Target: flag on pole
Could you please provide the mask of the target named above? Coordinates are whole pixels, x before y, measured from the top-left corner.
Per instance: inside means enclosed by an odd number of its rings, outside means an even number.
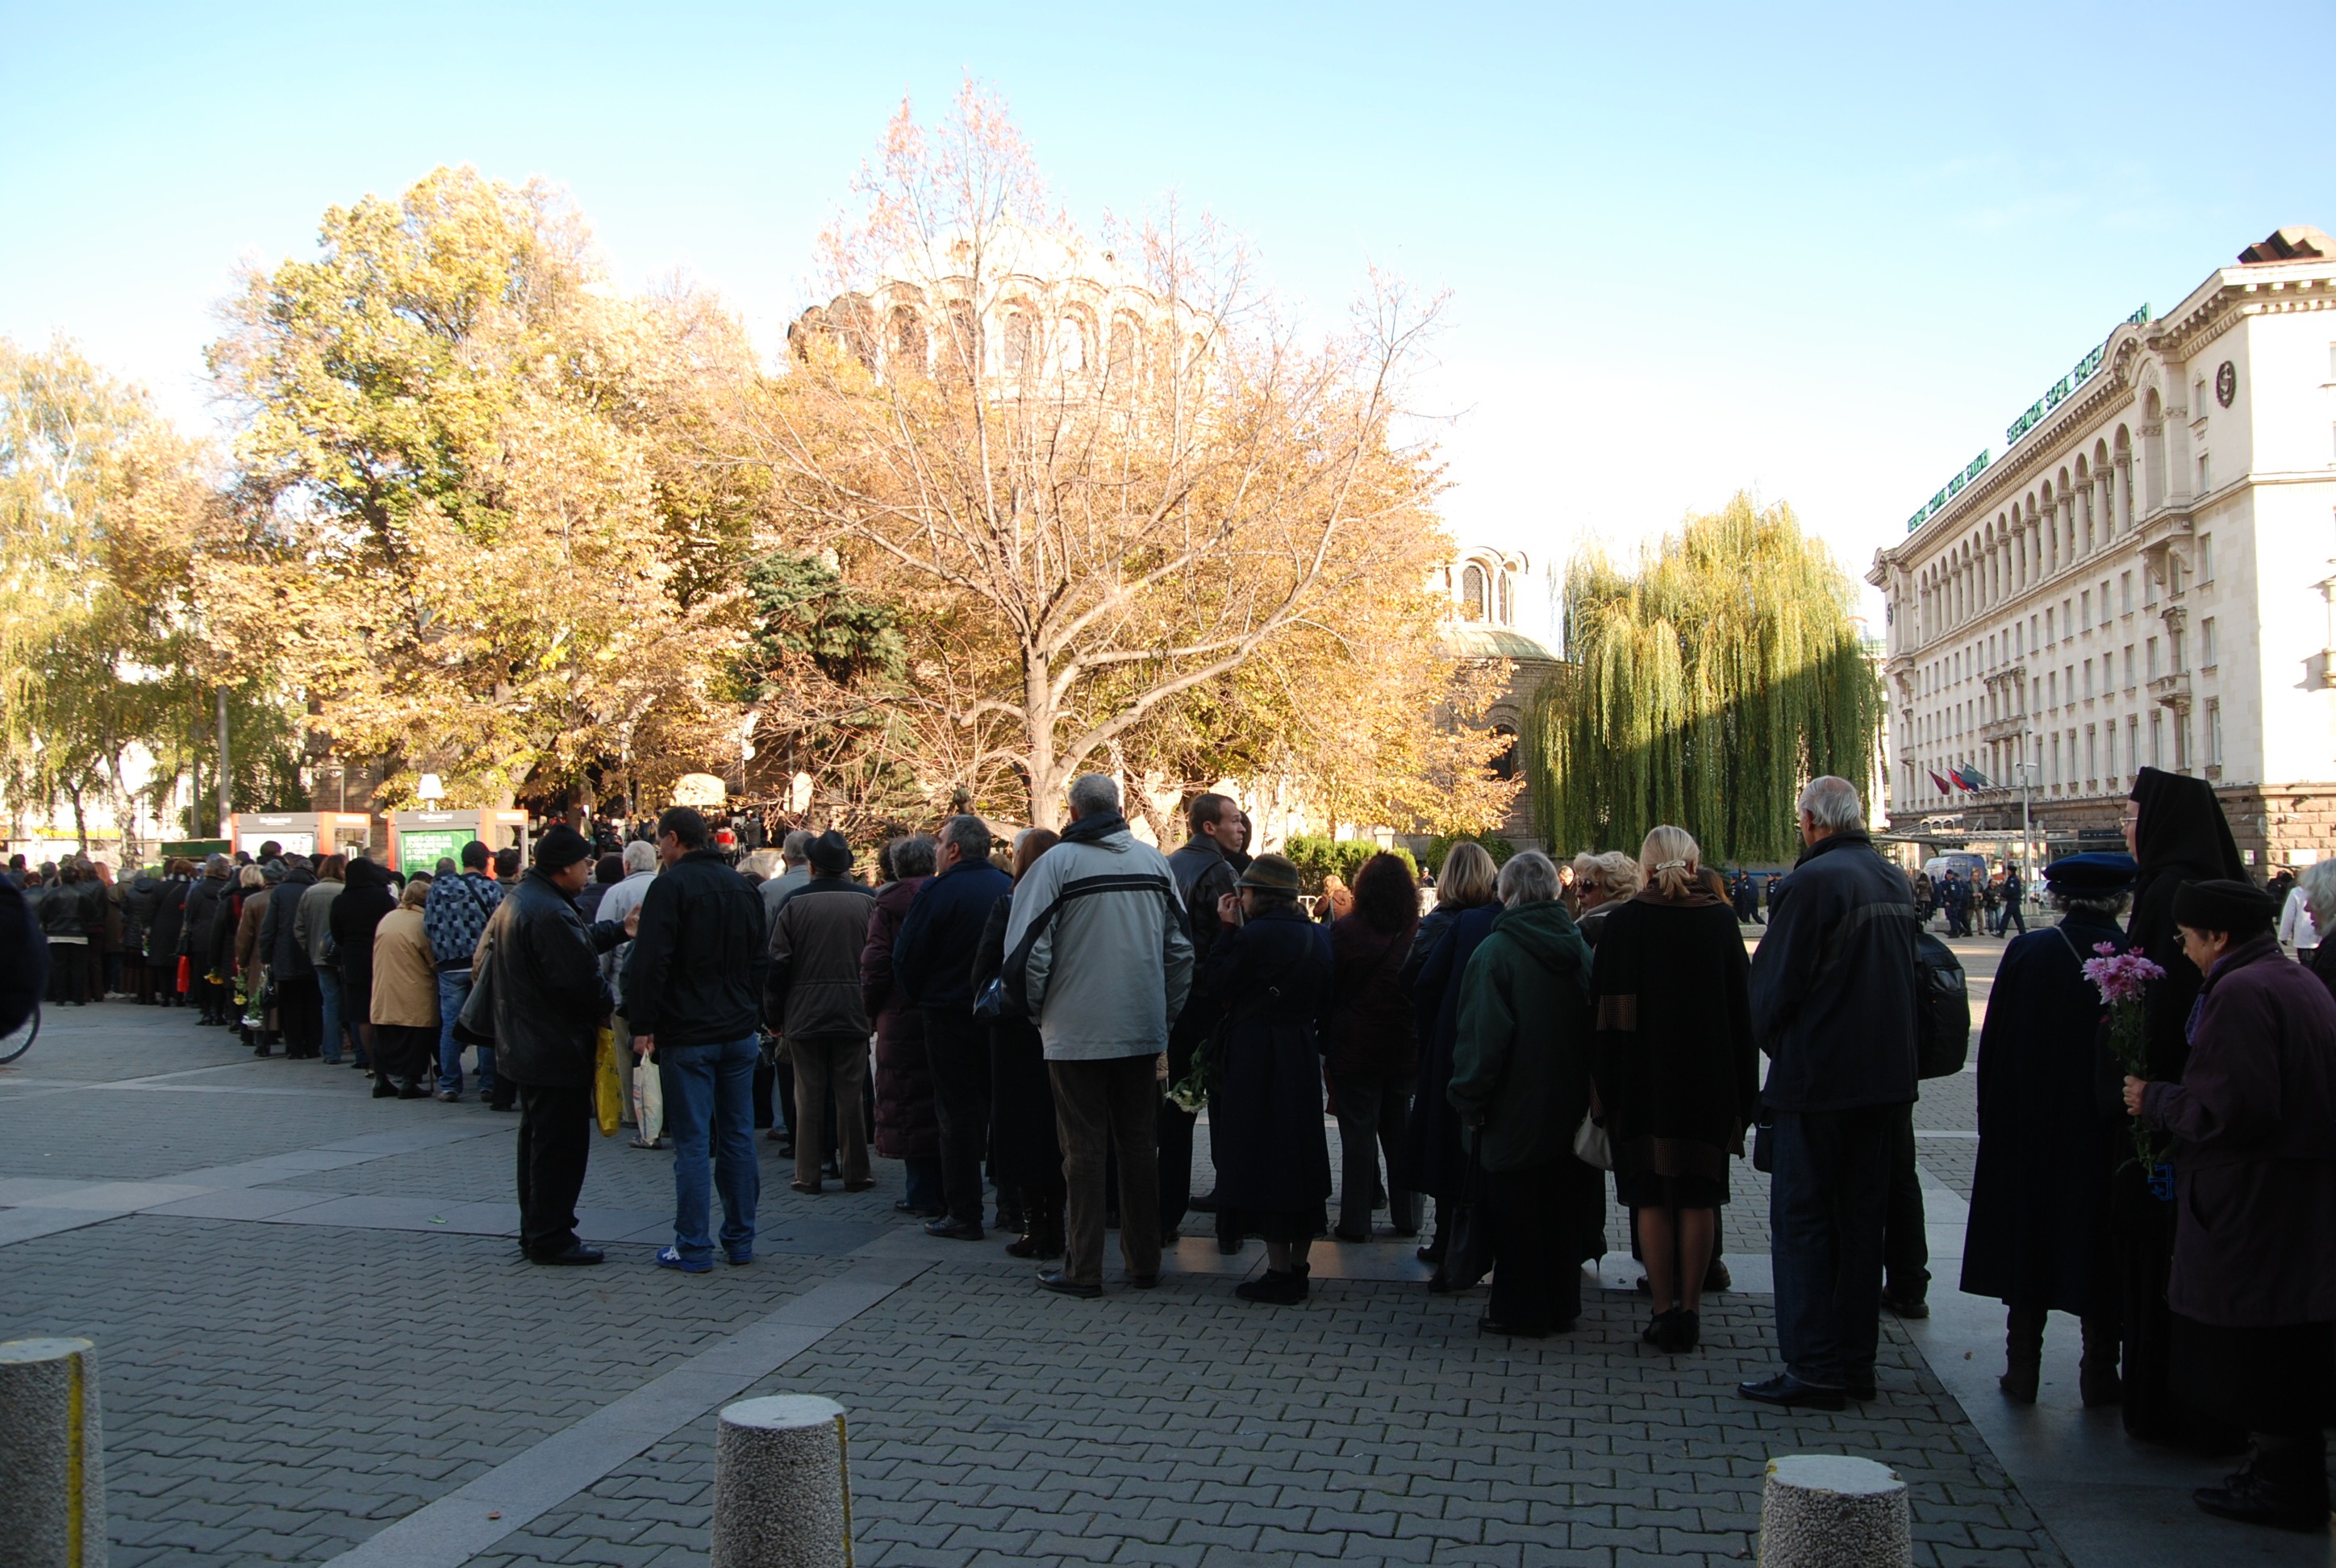
[[[1934,784],[1942,794],[1952,795],[1953,787],[1934,770],[1930,770],[1930,774]]]
[[[1968,787],[1978,790],[1994,787],[1990,779],[1977,769],[1966,766],[1962,771],[1963,776],[1968,782]]]

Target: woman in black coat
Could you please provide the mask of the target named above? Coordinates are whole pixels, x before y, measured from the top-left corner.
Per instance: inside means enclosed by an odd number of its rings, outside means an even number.
[[[344,875],[344,891],[329,906],[328,929],[337,953],[342,991],[342,1016],[355,1034],[362,1060],[373,1062],[374,1027],[370,1021],[375,939],[380,921],[398,906],[384,868],[368,859],[350,860]]]
[[[1961,1281],[1964,1293],[1998,1299],[2007,1306],[2007,1367],[1999,1383],[2008,1397],[2029,1404],[2037,1398],[2046,1314],[2054,1310],[2079,1317],[2084,1333],[2079,1396],[2088,1407],[2118,1402],[2117,1288],[2107,1252],[2109,1174],[2132,1145],[2099,1105],[2096,1038],[2103,1009],[2099,993],[2080,969],[2099,943],[2125,946],[2116,918],[2125,908],[2136,865],[2123,855],[2084,854],[2056,861],[2044,873],[2060,923],[2023,934],[2005,949],[1990,998],[1977,1060],[1979,1140]]]
[[[160,888],[146,927],[146,952],[150,974],[154,977],[163,1006],[184,1006],[188,997],[178,989],[177,970],[192,868],[189,862],[175,858],[168,863],[166,875]]]
[[[1489,854],[1474,842],[1453,844],[1438,877],[1438,903],[1421,920],[1398,980],[1410,996],[1418,1062],[1412,1102],[1398,1151],[1402,1186],[1436,1200],[1434,1240],[1416,1255],[1439,1268],[1430,1290],[1441,1290],[1455,1208],[1465,1199],[1469,1160],[1459,1121],[1445,1096],[1452,1076],[1460,979],[1467,961],[1500,911],[1494,895],[1496,872]]]
[[[1327,930],[1309,921],[1298,903],[1299,872],[1284,856],[1257,856],[1239,881],[1240,891],[1219,900],[1221,930],[1211,950],[1201,988],[1204,1001],[1223,1014],[1206,1049],[1214,1089],[1210,1102],[1219,1207],[1268,1243],[1268,1274],[1236,1289],[1241,1300],[1294,1305],[1309,1295],[1307,1256],[1331,1187],[1323,1109],[1319,1022],[1329,1005],[1334,966]]]
[[[2206,781],[2145,767],[2138,774],[2122,824],[2139,869],[2127,940],[2166,972],[2149,987],[2145,1001],[2148,1071],[2143,1076],[2154,1081],[2179,1081],[2188,1053],[2186,1028],[2204,979],[2184,955],[2172,911],[2175,896],[2185,881],[2248,879],[2219,803]],[[2170,1383],[2171,1320],[2166,1299],[2176,1229],[2173,1203],[2152,1192],[2152,1174],[2138,1167],[2121,1125],[2111,1182],[2111,1223],[2123,1345],[2123,1420],[2127,1432],[2148,1442],[2237,1447],[2244,1435],[2192,1409],[2175,1394]],[[2101,1053],[2104,1092],[2113,1106],[2122,1070]]]
[[[999,1018],[990,1020],[991,1084],[990,1145],[994,1177],[1001,1195],[1017,1193],[1024,1222],[1021,1235],[1004,1249],[1013,1257],[1056,1259],[1064,1255],[1063,1213],[1066,1185],[1052,1086],[1037,1029],[1027,1018]],[[988,912],[970,970],[973,995],[978,1000],[1003,967],[1004,938],[1011,914],[1012,893],[1001,894]],[[1052,830],[1035,828],[1024,831],[1015,842],[1014,876],[1017,883],[1037,858],[1060,841]]]
[[[224,854],[210,855],[201,878],[192,882],[184,901],[180,951],[190,959],[190,988],[200,1008],[198,1024],[219,1025],[227,1023],[228,991],[224,984],[211,977],[220,973],[220,934],[223,928],[231,932],[232,923],[227,919],[231,864]]]
[[[1743,1134],[1758,1111],[1758,1051],[1751,1024],[1747,961],[1738,923],[1726,899],[1699,872],[1699,846],[1683,829],[1664,824],[1647,834],[1637,867],[1646,885],[1630,897],[1607,905],[1590,986],[1596,1006],[1592,1073],[1611,1150],[1618,1198],[1632,1212],[1647,1267],[1655,1313],[1643,1339],[1669,1352],[1690,1350],[1699,1343],[1699,1304],[1718,1232],[1718,1211],[1729,1201],[1729,1160],[1743,1154]]]
[[[1399,979],[1419,918],[1416,888],[1406,862],[1390,853],[1372,855],[1356,873],[1351,909],[1329,924],[1335,969],[1332,998],[1323,1029],[1329,1079],[1342,1141],[1341,1203],[1335,1234],[1343,1242],[1369,1242],[1372,1216],[1382,1189],[1379,1153],[1387,1156],[1384,1192],[1391,1228],[1398,1237],[1416,1235],[1419,1226],[1418,1196],[1402,1186],[1399,1152],[1418,1056],[1410,1008]]]

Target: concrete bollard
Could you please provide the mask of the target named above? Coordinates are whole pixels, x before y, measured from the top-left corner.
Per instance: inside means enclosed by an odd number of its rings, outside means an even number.
[[[92,1341],[59,1337],[0,1342],[0,1556],[24,1568],[104,1568],[108,1553],[97,1363]]]
[[[1910,1508],[1906,1485],[1888,1467],[1870,1460],[1840,1456],[1795,1456],[1772,1459],[1767,1466],[1761,1507],[1758,1568],[1911,1568],[1913,1558]]]
[[[849,1568],[852,1562],[846,1423],[842,1406],[828,1398],[808,1396],[774,1396],[735,1402],[721,1410],[717,1441],[711,1568]]]

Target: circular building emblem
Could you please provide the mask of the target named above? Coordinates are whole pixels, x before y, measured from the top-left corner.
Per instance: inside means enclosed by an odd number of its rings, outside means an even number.
[[[2230,407],[2234,400],[2236,392],[2236,376],[2234,363],[2226,360],[2221,364],[2215,374],[2214,387],[2215,395],[2220,405],[2224,408]]]

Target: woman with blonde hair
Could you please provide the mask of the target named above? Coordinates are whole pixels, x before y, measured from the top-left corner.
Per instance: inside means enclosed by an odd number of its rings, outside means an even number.
[[[1591,976],[1596,1022],[1592,1066],[1599,1112],[1609,1135],[1619,1200],[1632,1212],[1648,1271],[1655,1316],[1641,1338],[1667,1351],[1692,1350],[1699,1341],[1699,1302],[1718,1231],[1718,1209],[1728,1201],[1729,1157],[1742,1154],[1743,1131],[1757,1115],[1757,1057],[1748,1003],[1748,962],[1733,911],[1701,876],[1699,848],[1685,829],[1663,824],[1647,834],[1638,861],[1646,886],[1610,909]]]
[[[1448,1289],[1443,1268],[1449,1249],[1452,1211],[1464,1198],[1469,1162],[1459,1118],[1445,1097],[1452,1073],[1461,974],[1498,913],[1495,867],[1489,853],[1477,843],[1464,842],[1451,845],[1437,877],[1437,904],[1421,920],[1397,980],[1410,997],[1419,1057],[1414,1096],[1399,1149],[1402,1187],[1436,1199],[1436,1233],[1431,1243],[1416,1251],[1420,1260],[1438,1266],[1430,1290]]]

